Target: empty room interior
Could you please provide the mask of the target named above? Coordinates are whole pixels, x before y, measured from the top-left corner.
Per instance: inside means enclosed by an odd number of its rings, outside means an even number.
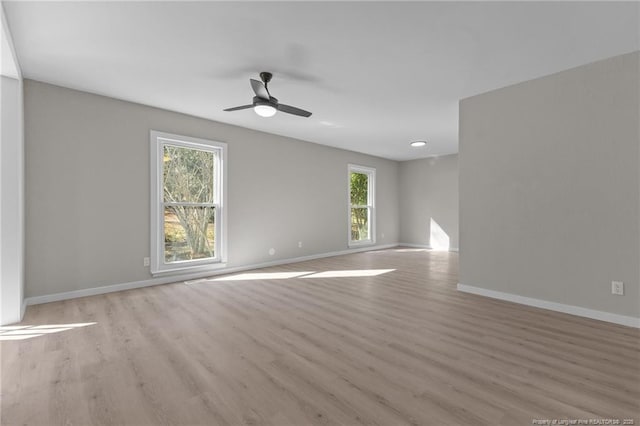
[[[5,425],[569,425],[640,425],[640,2],[237,1],[2,1],[1,5],[0,174],[0,424]]]

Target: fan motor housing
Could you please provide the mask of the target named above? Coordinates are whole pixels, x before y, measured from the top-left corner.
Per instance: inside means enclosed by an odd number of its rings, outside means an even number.
[[[253,105],[269,105],[275,107],[277,107],[278,103],[278,99],[274,97],[270,97],[270,99],[266,100],[257,96],[253,96]]]

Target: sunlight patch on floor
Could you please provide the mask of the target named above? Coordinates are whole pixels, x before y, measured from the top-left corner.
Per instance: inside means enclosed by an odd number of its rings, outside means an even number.
[[[94,322],[90,322],[88,323],[53,324],[40,325],[32,326],[34,325],[14,326],[0,326],[0,341],[18,340],[22,340],[65,331],[97,324]]]
[[[288,272],[267,272],[245,273],[229,276],[225,276],[217,278],[206,279],[189,282],[191,284],[210,282],[233,281],[266,280],[274,280],[296,278],[340,278],[363,277],[369,277],[376,276],[395,271],[395,269],[365,269],[361,270],[336,270],[320,272],[310,271]]]
[[[255,280],[261,280],[284,279],[300,277],[300,276],[312,274],[315,272],[313,271],[307,271],[303,272],[266,272],[250,273],[246,273],[230,276],[226,276],[218,278],[207,280],[210,281],[232,281]]]
[[[395,269],[366,269],[364,270],[338,270],[321,272],[301,277],[302,278],[334,278],[357,277],[367,277],[376,276],[395,271]]]

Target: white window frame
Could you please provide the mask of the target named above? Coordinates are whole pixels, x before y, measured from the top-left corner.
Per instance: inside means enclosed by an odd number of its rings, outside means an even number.
[[[371,167],[364,166],[353,164],[348,164],[347,183],[347,203],[348,207],[347,211],[348,235],[348,247],[355,247],[371,245],[375,244],[376,240],[376,220],[375,197],[375,183],[376,169]],[[369,214],[369,238],[365,240],[352,240],[351,233],[351,208],[368,208]],[[351,174],[354,172],[368,175],[368,191],[367,189],[368,200],[367,205],[351,205]]]
[[[226,212],[227,198],[227,143],[220,142],[150,130],[151,183],[150,212],[150,235],[151,239],[150,262],[150,269],[153,276],[169,275],[196,272],[224,268],[227,261],[227,216]],[[164,259],[164,206],[172,203],[165,203],[163,199],[163,162],[165,145],[182,147],[207,151],[215,153],[214,199],[215,211],[215,232],[216,238],[215,257],[206,259],[190,260],[166,263]]]

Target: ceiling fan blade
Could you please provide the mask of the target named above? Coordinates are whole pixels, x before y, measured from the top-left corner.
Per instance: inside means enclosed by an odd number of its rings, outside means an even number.
[[[270,98],[270,95],[263,82],[254,79],[250,79],[251,86],[257,97],[267,100],[271,99]]]
[[[312,115],[312,113],[295,107],[283,104],[278,104],[277,109],[280,111],[291,114],[304,117],[308,117]]]
[[[246,105],[229,108],[222,110],[225,111],[234,111],[246,109],[254,107],[253,106],[251,103],[250,105]]]

